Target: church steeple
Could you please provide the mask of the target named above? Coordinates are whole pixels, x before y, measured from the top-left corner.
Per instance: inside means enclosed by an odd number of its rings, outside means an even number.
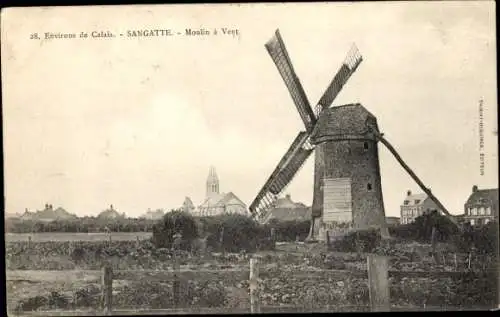
[[[214,194],[218,194],[219,192],[219,180],[214,166],[210,166],[209,173],[206,184],[206,197],[209,197]]]

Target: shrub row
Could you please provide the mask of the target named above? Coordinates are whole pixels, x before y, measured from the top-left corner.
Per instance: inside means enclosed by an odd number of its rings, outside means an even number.
[[[279,221],[273,218],[266,226],[269,230],[274,229],[275,237],[275,241],[286,242],[292,242],[297,240],[302,241],[306,239],[309,233],[311,222],[310,220],[304,221]]]
[[[430,243],[432,238],[432,228],[436,227],[436,242],[446,242],[451,244],[459,252],[469,252],[474,248],[479,252],[493,254],[498,250],[498,226],[496,222],[491,222],[480,227],[472,227],[469,225],[465,225],[464,230],[460,231],[449,219],[436,213],[423,215],[417,218],[413,223],[402,225],[389,227],[389,232],[392,237],[397,239],[415,241],[425,243]],[[374,252],[377,247],[380,246],[381,238],[380,234],[378,230],[364,230],[350,233],[333,243],[332,247],[336,250],[344,252]]]
[[[104,232],[106,227],[113,232],[151,232],[156,221],[148,219],[137,219],[133,218],[117,219],[99,219],[95,217],[84,217],[74,220],[58,220],[50,222],[46,222],[33,220],[9,219],[5,221],[5,232],[12,233],[23,233],[62,232],[69,232],[73,233],[82,232]]]
[[[260,225],[254,220],[244,215],[232,214],[221,215],[209,217],[195,218],[189,214],[178,211],[173,211],[166,214],[160,222],[153,227],[153,236],[152,241],[156,247],[167,248],[174,248],[182,250],[193,250],[196,244],[203,244],[205,248],[212,251],[239,252],[244,251],[249,252],[253,252],[257,250],[272,249],[274,245],[270,238],[269,228]],[[178,233],[183,237],[177,240],[173,236]]]

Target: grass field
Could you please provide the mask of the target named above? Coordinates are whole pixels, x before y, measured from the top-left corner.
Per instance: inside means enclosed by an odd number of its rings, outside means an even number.
[[[16,233],[6,233],[5,238],[6,242],[13,242],[28,241],[29,237],[31,236],[33,242],[60,241],[60,242],[67,241],[101,241],[109,239],[109,235],[105,233],[48,233],[24,233],[20,234]],[[139,239],[148,239],[152,236],[152,232],[113,232],[111,235],[113,241],[135,241],[139,236]]]

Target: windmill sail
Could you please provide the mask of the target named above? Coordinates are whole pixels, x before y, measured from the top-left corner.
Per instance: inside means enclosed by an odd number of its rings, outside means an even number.
[[[330,107],[336,97],[352,74],[353,74],[361,62],[362,61],[362,57],[359,51],[354,44],[348,53],[342,65],[323,95],[318,103],[323,109]]]
[[[314,150],[308,141],[309,134],[305,132],[300,132],[292,143],[290,147],[278,164],[277,166],[250,206],[250,211],[254,216],[263,217],[266,210],[272,207],[277,197],[291,181],[297,172],[302,166],[307,159]]]
[[[289,92],[304,123],[307,131],[311,131],[316,118],[301,84],[294,70],[290,59],[283,41],[279,32],[277,29],[272,39],[265,44],[267,50],[274,62],[289,91]]]

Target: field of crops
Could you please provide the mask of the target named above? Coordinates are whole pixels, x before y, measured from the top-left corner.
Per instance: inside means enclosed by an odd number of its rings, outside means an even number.
[[[67,241],[109,241],[109,235],[103,232],[95,233],[75,233],[47,232],[45,233],[6,233],[5,238],[6,242],[13,242],[28,241],[30,236],[33,242],[58,241],[62,242]],[[147,239],[151,238],[152,234],[151,232],[111,232],[112,240],[121,241],[135,241],[139,236],[139,239]]]
[[[9,310],[19,311],[65,309],[92,309],[101,305],[99,276],[86,274],[81,270],[99,270],[103,263],[111,263],[114,270],[139,270],[144,269],[171,270],[175,261],[169,249],[155,249],[149,241],[124,241],[112,240],[111,245],[106,241],[82,241],[73,246],[68,242],[32,242],[30,246],[25,242],[6,242],[6,264],[8,271],[7,295]],[[343,270],[366,269],[366,254],[328,252],[321,244],[279,244],[276,251],[259,252],[253,255],[260,258],[260,265],[276,268],[274,275],[263,278],[260,284],[262,305],[292,305],[307,311],[328,307],[334,311],[339,307],[351,306],[350,311],[366,309],[369,299],[366,279],[347,276],[345,278],[320,280],[297,276],[297,272],[303,270],[321,270],[338,269]],[[464,307],[485,304],[496,298],[493,288],[496,281],[491,279],[473,280],[444,278],[390,278],[392,305],[424,308],[424,305]],[[193,281],[181,283],[179,307],[212,307],[245,308],[249,306],[248,281],[230,282],[221,277],[207,282]],[[138,279],[130,281],[117,280],[113,282],[113,300],[115,308],[152,309],[173,307],[172,282],[143,281]],[[248,266],[248,256],[237,254],[209,254],[202,256],[193,256],[183,252],[176,257],[182,269],[224,269]],[[390,269],[419,271],[436,270],[454,270],[454,263],[449,257],[445,264],[437,266],[427,254],[414,254],[409,247],[404,245],[391,252]],[[458,260],[461,270],[466,266],[465,255],[459,255]],[[42,270],[67,270],[59,274],[47,273]],[[480,267],[482,259],[474,259],[473,266]]]

